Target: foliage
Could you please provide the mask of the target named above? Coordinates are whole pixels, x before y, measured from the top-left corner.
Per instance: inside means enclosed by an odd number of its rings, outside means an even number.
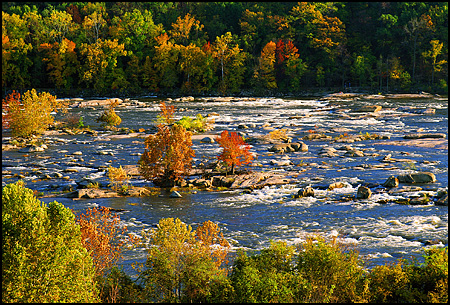
[[[106,125],[109,126],[114,126],[118,125],[122,122],[121,118],[117,115],[114,109],[118,104],[118,102],[116,101],[110,101],[110,103],[107,110],[106,110],[97,118],[97,122],[101,122]]]
[[[160,108],[161,112],[160,113],[157,117],[157,121],[160,123],[169,125],[175,122],[174,121],[173,117],[175,112],[175,106],[171,105],[166,105],[164,101],[162,103],[161,101]]]
[[[206,119],[201,114],[197,114],[195,120],[190,117],[184,116],[178,121],[175,123],[184,127],[186,130],[196,132],[202,132],[206,131],[208,127],[208,123]]]
[[[58,107],[65,107],[65,103],[60,104],[60,103],[56,101],[56,97],[47,92],[42,92],[38,94],[34,88],[31,91],[27,91],[22,95],[20,100],[12,93],[11,97],[7,98],[8,106],[9,125],[13,136],[16,137],[28,137],[34,134],[42,134],[54,120],[54,118],[51,113],[54,111],[56,112]],[[68,110],[63,108],[63,112]]]
[[[80,227],[82,244],[88,251],[92,257],[94,264],[96,277],[102,277],[121,257],[121,253],[125,248],[127,240],[122,237],[128,228],[121,226],[120,228],[120,217],[116,214],[112,214],[110,209],[105,207],[87,209],[85,213],[78,215],[76,219]],[[129,235],[129,241],[132,243],[137,241],[133,237],[133,236]]]
[[[14,104],[16,104],[20,102],[20,93],[13,90],[13,92],[8,95],[3,99],[2,100],[2,128],[9,128],[10,126],[11,116],[9,110],[9,105]]]
[[[192,147],[191,132],[186,130],[183,126],[176,124],[168,125],[161,123],[157,127],[158,129],[156,133],[147,137],[145,141],[145,150],[140,159],[139,164],[139,170],[141,175],[148,180],[152,180],[156,184],[166,186],[173,186],[176,181],[180,180],[192,166],[192,158],[196,155]],[[162,102],[161,109],[160,120],[168,123],[173,121],[174,108],[168,107]]]
[[[306,281],[301,290],[300,295],[303,297],[298,301],[305,302],[356,302],[364,300],[363,281],[364,271],[359,260],[357,251],[349,249],[345,246],[335,237],[327,243],[322,236],[308,237],[306,241],[299,246],[298,253],[298,259],[296,268],[301,276]]]
[[[244,252],[240,251],[238,256],[234,262],[232,274],[230,276],[235,293],[234,297],[236,302],[250,302],[267,303],[278,302],[282,303],[289,302],[289,303],[296,302],[298,288],[302,283],[302,279],[293,272],[293,263],[295,247],[289,246],[284,242],[271,242],[271,246],[267,249],[263,249],[260,254],[248,257]]]
[[[220,135],[216,140],[223,149],[221,153],[218,157],[219,160],[226,162],[228,166],[231,166],[231,171],[233,175],[234,173],[235,166],[239,166],[243,164],[247,164],[252,162],[253,156],[250,152],[250,146],[244,142],[241,136],[240,136],[235,132],[229,132],[225,130]]]
[[[274,140],[287,140],[288,137],[286,133],[287,131],[287,129],[277,129],[270,132],[269,133],[269,138],[273,139]]]
[[[47,205],[39,201],[33,195],[33,191],[24,187],[22,180],[16,183],[6,185],[2,191],[2,302],[97,302],[97,289],[94,280],[95,271],[92,259],[83,245],[80,228],[75,222],[75,215],[60,203],[54,201]]]
[[[2,88],[23,89],[28,87],[51,88],[68,91],[79,85],[84,89],[91,88],[98,93],[147,89],[153,92],[164,92],[211,94],[238,93],[242,90],[276,89],[281,92],[298,92],[316,85],[344,89],[350,83],[368,90],[405,91],[416,90],[425,85],[445,93],[445,87],[441,83],[448,78],[448,2],[376,2],[372,3],[308,2],[274,2],[256,3],[250,2],[124,3],[64,3],[55,5],[44,2],[31,7],[27,4],[19,5],[14,2],[5,2],[2,11]]]
[[[219,268],[226,256],[229,246],[228,242],[224,239],[217,225],[209,221],[204,223],[194,232],[189,224],[187,225],[177,218],[164,218],[159,221],[157,228],[152,230],[150,237],[151,246],[148,250],[147,261],[141,275],[144,281],[146,290],[151,300],[158,302],[204,302],[215,296],[208,284],[213,282],[213,287],[223,287],[226,280],[226,270]]]
[[[110,181],[110,184],[113,190],[118,192],[128,187],[128,184],[130,177],[122,167],[123,166],[119,166],[119,168],[114,168],[116,167],[109,166],[108,171],[108,177]]]
[[[101,289],[100,298],[102,303],[124,303],[145,302],[143,293],[143,289],[132,280],[124,271],[120,269],[116,266],[113,266],[110,272],[107,276],[99,280],[99,284],[101,285]]]

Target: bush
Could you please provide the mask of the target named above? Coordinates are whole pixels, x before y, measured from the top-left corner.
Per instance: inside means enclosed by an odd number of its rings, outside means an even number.
[[[186,130],[196,132],[203,132],[207,130],[208,129],[208,125],[207,121],[201,114],[197,114],[196,118],[194,120],[190,117],[185,116],[181,119],[174,123],[183,126]]]
[[[114,126],[119,125],[122,121],[120,117],[116,114],[114,108],[118,105],[118,101],[111,101],[108,109],[103,112],[97,120],[97,122],[101,122],[105,125],[110,126]]]
[[[55,201],[46,205],[33,196],[33,191],[24,187],[22,180],[12,184],[6,185],[2,191],[2,302],[96,302],[98,293],[94,279],[95,271],[92,258],[82,243],[80,228],[76,223],[74,214],[60,203]]]
[[[185,224],[180,219],[166,218],[160,220],[157,229],[153,229],[149,239],[152,246],[148,249],[147,263],[140,276],[144,280],[146,292],[151,301],[161,302],[202,302],[217,300],[218,296],[214,293],[224,288],[230,288],[226,278],[226,271],[220,268],[228,251],[229,245],[220,233],[218,226],[209,221],[204,223],[194,232],[191,227]],[[226,291],[221,295],[227,295]],[[213,286],[215,290],[211,291]]]
[[[64,107],[67,105],[64,103],[60,105],[57,104],[56,97],[51,95],[50,93],[44,92],[37,94],[36,90],[32,89],[24,93],[24,95],[20,99],[15,96],[10,98],[8,104],[7,109],[9,124],[13,137],[28,137],[34,134],[42,134],[54,120],[54,118],[51,114],[52,111],[57,111],[57,108],[63,107],[63,111],[67,111]]]
[[[100,298],[102,303],[124,303],[145,302],[145,299],[143,299],[143,290],[140,286],[133,282],[133,280],[121,270],[115,266],[114,266],[106,277],[102,278],[99,284],[101,288]]]
[[[110,181],[110,185],[114,191],[121,192],[128,189],[128,184],[130,177],[122,167],[116,168],[109,166],[108,171],[108,177]]]

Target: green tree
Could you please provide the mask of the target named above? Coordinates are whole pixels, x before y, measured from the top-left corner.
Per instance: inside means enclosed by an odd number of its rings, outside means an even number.
[[[6,185],[2,191],[2,302],[29,302],[33,303],[46,302],[93,302],[98,301],[98,292],[94,280],[94,269],[92,259],[88,251],[82,246],[80,228],[75,221],[75,215],[61,204],[55,201],[47,205],[41,202],[33,195],[33,191],[24,187],[22,180],[16,183]]]

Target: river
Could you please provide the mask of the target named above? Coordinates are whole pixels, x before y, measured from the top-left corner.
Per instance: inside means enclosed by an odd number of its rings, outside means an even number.
[[[448,98],[414,99],[369,99],[362,96],[360,98],[323,100],[315,98],[264,98],[246,99],[234,98],[230,101],[202,98],[187,102],[173,102],[178,110],[175,117],[215,114],[215,127],[209,134],[218,134],[223,130],[242,132],[246,138],[266,134],[275,129],[286,129],[294,142],[302,141],[309,146],[308,152],[296,152],[280,155],[270,153],[266,144],[252,145],[251,150],[257,157],[250,169],[286,171],[294,172],[295,183],[279,186],[272,186],[247,192],[242,190],[200,191],[182,194],[183,198],[169,198],[165,193],[154,196],[72,200],[61,196],[40,199],[44,202],[57,200],[77,213],[95,205],[127,210],[119,213],[122,222],[130,231],[139,235],[142,230],[150,230],[164,217],[177,217],[194,228],[208,219],[218,224],[227,240],[231,243],[233,253],[240,247],[250,251],[268,247],[271,240],[282,240],[292,244],[300,243],[310,234],[317,233],[328,237],[339,236],[344,243],[353,244],[370,266],[412,257],[422,260],[423,248],[430,247],[430,241],[441,247],[448,245],[448,207],[433,204],[421,205],[404,205],[393,203],[380,203],[406,194],[394,195],[374,189],[371,199],[361,200],[354,199],[358,186],[362,184],[375,185],[384,183],[389,176],[404,174],[415,170],[435,173],[437,182],[420,186],[433,195],[440,189],[448,189],[448,147],[393,146],[393,141],[404,141],[404,135],[412,132],[448,134]],[[76,181],[83,177],[95,179],[103,185],[107,184],[107,166],[136,165],[144,148],[144,137],[110,138],[110,131],[100,131],[97,136],[85,135],[48,135],[47,150],[37,153],[22,153],[17,150],[2,151],[2,170],[10,174],[2,175],[2,185],[16,181],[14,174],[22,173],[27,187],[47,193],[61,190],[65,187],[76,187]],[[391,137],[389,139],[360,141],[348,144],[365,152],[365,157],[345,157],[342,153],[334,157],[321,157],[318,152],[325,147],[338,148],[346,144],[326,140],[312,141],[301,139],[309,133],[322,133],[334,137],[344,134],[377,134]],[[160,99],[154,97],[138,98],[146,106],[117,108],[116,112],[122,119],[121,127],[150,130],[154,129]],[[218,143],[207,144],[196,140],[192,143],[196,154],[193,164],[215,160],[220,152]],[[145,249],[139,248],[126,252],[122,263],[126,272],[132,274],[131,262],[145,262]],[[82,115],[85,125],[98,126],[95,120],[103,110],[95,108],[74,108],[69,111]],[[409,159],[416,163],[398,162],[389,169],[376,167],[388,153],[392,158]],[[359,106],[375,104],[382,106],[382,110],[373,115],[353,111]],[[309,185],[315,189],[315,197],[293,198],[299,189]],[[67,179],[40,180],[40,175],[58,173],[71,177]],[[135,176],[129,183],[136,186],[150,186],[153,184]],[[291,160],[291,166],[273,166],[270,160]],[[343,182],[345,187],[330,190],[325,187],[334,182]],[[436,109],[434,114],[416,114],[427,108]],[[69,167],[78,171],[69,173],[63,171]],[[352,198],[346,201],[338,200],[344,196]],[[3,135],[3,144],[10,138]],[[72,154],[81,150],[81,156]]]

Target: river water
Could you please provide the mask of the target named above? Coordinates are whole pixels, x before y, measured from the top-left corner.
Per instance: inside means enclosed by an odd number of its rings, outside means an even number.
[[[188,102],[173,102],[178,110],[175,117],[215,114],[215,127],[209,134],[218,134],[223,130],[238,131],[249,137],[267,134],[272,130],[262,126],[268,122],[273,129],[287,129],[293,142],[302,141],[309,146],[308,152],[294,152],[282,155],[274,155],[268,151],[271,145],[253,145],[251,149],[257,157],[250,169],[264,171],[273,170],[292,173],[295,183],[279,186],[273,186],[247,192],[240,190],[182,192],[182,198],[169,198],[167,192],[155,196],[72,200],[61,196],[40,199],[46,203],[56,200],[76,212],[82,212],[88,207],[103,206],[127,210],[118,214],[130,232],[140,235],[141,231],[153,228],[161,218],[170,217],[177,218],[194,227],[209,219],[218,224],[227,240],[232,244],[232,253],[241,247],[249,251],[268,247],[271,240],[282,240],[292,244],[302,242],[309,234],[318,233],[326,237],[339,236],[344,243],[352,244],[360,251],[360,255],[372,266],[411,257],[421,260],[424,248],[430,247],[429,242],[434,241],[440,247],[448,245],[448,207],[433,205],[402,205],[380,201],[415,195],[410,193],[391,195],[374,187],[372,198],[365,200],[337,200],[343,196],[354,198],[359,184],[374,185],[384,183],[389,176],[408,173],[413,170],[433,172],[438,182],[420,186],[432,195],[438,190],[448,188],[448,151],[446,147],[431,148],[392,145],[391,141],[402,140],[405,134],[419,130],[423,133],[448,133],[448,98],[418,99],[362,99],[345,99],[328,101],[311,98],[258,98],[253,100],[234,98],[231,102],[204,98]],[[84,177],[98,180],[102,185],[107,186],[107,166],[136,165],[143,150],[144,137],[110,138],[110,131],[101,131],[97,136],[85,135],[49,135],[48,150],[36,153],[22,153],[17,150],[3,151],[2,170],[11,174],[2,176],[2,185],[18,180],[12,175],[22,173],[27,187],[47,193],[77,186],[75,182]],[[354,142],[349,145],[364,151],[365,157],[321,157],[318,152],[324,147],[338,148],[346,144],[329,141],[314,141],[302,140],[309,130],[335,137],[345,132],[350,135],[364,133],[386,135],[391,139]],[[153,130],[161,99],[148,97],[139,99],[146,106],[117,108],[116,113],[123,119],[120,127]],[[194,165],[217,159],[220,149],[217,143],[207,144],[194,139],[193,146],[196,153]],[[139,248],[126,253],[122,263],[126,272],[132,274],[131,262],[145,262],[145,249]],[[74,108],[69,111],[83,115],[85,125],[98,126],[95,121],[103,109]],[[388,154],[393,158],[415,161],[414,166],[407,162],[397,162],[389,169],[378,168],[381,159]],[[361,105],[381,105],[383,109],[373,116],[352,111]],[[315,189],[315,197],[297,198],[292,197],[301,188],[309,185]],[[58,173],[71,177],[66,179],[39,180],[39,175]],[[136,186],[152,186],[148,181],[135,177],[129,182]],[[292,165],[275,167],[270,160],[290,160]],[[325,187],[334,182],[342,182],[346,186],[329,191]],[[427,108],[435,108],[435,114],[415,114]],[[63,172],[69,167],[78,170],[72,173]],[[76,151],[81,151],[83,155],[72,155]],[[3,144],[10,138],[3,135]],[[248,125],[246,129],[238,128],[242,124]]]

